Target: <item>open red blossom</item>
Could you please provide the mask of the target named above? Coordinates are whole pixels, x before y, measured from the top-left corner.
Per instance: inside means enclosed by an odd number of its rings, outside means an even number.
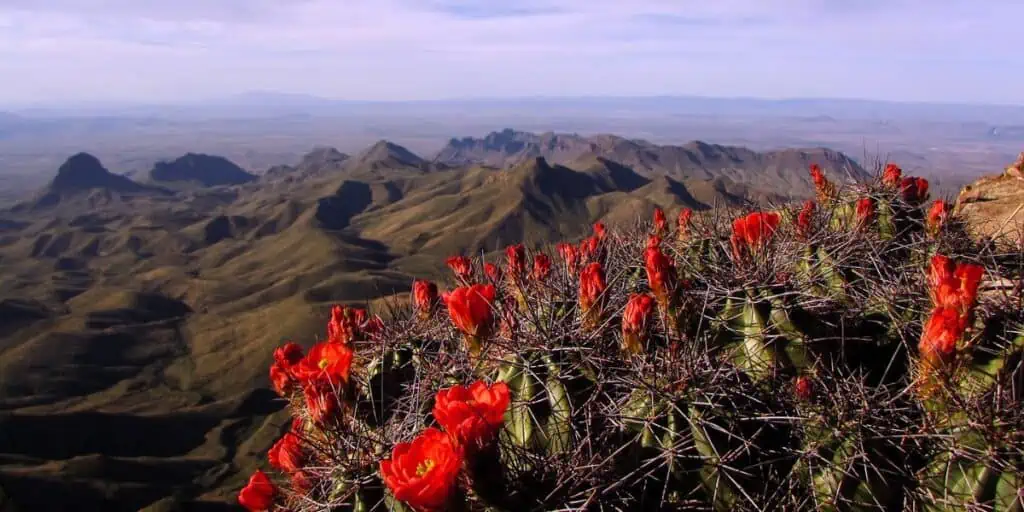
[[[534,257],[532,274],[531,275],[532,279],[538,282],[542,282],[546,280],[551,273],[552,265],[551,259],[545,253],[537,253]]]
[[[492,263],[485,263],[484,268],[485,274],[489,280],[493,283],[499,283],[503,277],[503,273],[500,267]]]
[[[494,315],[492,307],[497,292],[494,285],[473,284],[475,285],[460,287],[442,296],[447,306],[450,318],[455,326],[466,335],[476,337],[484,337],[490,334],[494,320]]]
[[[935,365],[947,362],[955,355],[956,345],[966,329],[966,323],[964,318],[957,309],[951,308],[937,307],[932,312],[924,328],[919,344],[919,352],[924,360]]]
[[[303,392],[306,409],[313,421],[319,424],[324,424],[336,416],[339,411],[340,406],[336,389],[328,380],[322,378],[308,381],[304,385]]]
[[[667,219],[664,211],[660,207],[656,207],[653,214],[653,220],[654,230],[655,234],[663,235],[667,228]]]
[[[458,280],[467,281],[472,277],[473,271],[473,267],[471,259],[465,256],[453,256],[446,259],[446,264],[453,272]]]
[[[566,267],[567,271],[570,275],[575,275],[578,269],[579,259],[579,251],[575,245],[564,243],[559,243],[557,246],[557,250],[563,261]]]
[[[413,299],[414,307],[421,319],[426,319],[430,317],[437,303],[439,297],[437,285],[433,282],[422,280],[416,280],[413,284]]]
[[[649,284],[652,290],[659,299],[659,301],[665,301],[674,290],[676,285],[676,271],[673,262],[664,254],[659,245],[660,240],[655,237],[649,237],[647,247],[644,253],[645,267]]]
[[[463,450],[450,436],[435,428],[427,428],[411,442],[395,444],[390,458],[382,461],[380,465],[380,473],[385,484],[391,491],[396,500],[403,501],[418,512],[437,512],[445,510],[456,489],[456,482],[464,460]]]
[[[580,274],[579,299],[582,311],[589,311],[597,304],[607,287],[604,272],[600,263],[596,262],[587,265]]]
[[[902,169],[897,165],[893,163],[887,163],[884,169],[882,177],[882,181],[886,186],[895,187],[901,184],[902,176]]]
[[[484,381],[477,381],[468,387],[460,385],[440,390],[436,395],[433,414],[439,425],[460,444],[470,450],[485,446],[492,441],[504,423],[504,416],[510,402],[510,391],[507,383],[499,382],[489,386]]]
[[[268,452],[268,459],[272,467],[282,471],[290,473],[296,471],[302,467],[304,455],[301,440],[298,435],[292,432],[287,432],[276,442]]]
[[[523,244],[516,244],[506,247],[505,251],[506,259],[506,267],[510,276],[516,279],[520,279],[524,277],[526,273],[526,253]]]
[[[603,241],[606,237],[607,233],[606,228],[604,224],[600,222],[596,222],[593,226],[593,231],[598,241]]]
[[[799,238],[803,240],[807,240],[811,234],[813,223],[813,218],[816,208],[816,203],[812,200],[807,200],[798,214],[796,225],[796,233]]]
[[[875,218],[876,209],[875,200],[869,197],[865,197],[857,200],[855,209],[856,209],[857,226],[864,227],[870,224]]]
[[[353,350],[350,345],[328,341],[316,344],[312,347],[306,357],[295,366],[293,371],[297,377],[303,381],[309,381],[321,379],[335,386],[348,382],[353,356]]]
[[[733,223],[733,232],[730,240],[734,254],[739,260],[748,250],[755,251],[768,244],[774,234],[781,220],[781,215],[775,212],[757,212],[735,219]]]
[[[900,183],[901,195],[906,202],[913,205],[918,205],[924,202],[928,196],[929,183],[926,179],[919,177],[904,177]]]
[[[926,220],[926,225],[928,232],[934,236],[938,235],[948,216],[950,207],[944,200],[939,199],[934,202],[929,210]]]
[[[240,492],[238,496],[238,503],[250,512],[257,512],[270,510],[274,503],[274,498],[277,492],[276,488],[270,480],[268,476],[260,470],[257,470],[250,478],[247,484]]]

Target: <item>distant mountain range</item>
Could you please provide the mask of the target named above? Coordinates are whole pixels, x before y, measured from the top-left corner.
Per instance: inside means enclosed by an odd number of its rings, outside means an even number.
[[[455,253],[483,253],[490,257],[506,244],[523,241],[534,248],[588,234],[592,222],[631,223],[659,206],[673,213],[682,208],[705,209],[716,203],[735,206],[803,198],[812,192],[807,165],[818,162],[838,181],[866,180],[870,175],[845,155],[822,148],[760,152],[699,142],[665,146],[609,135],[536,134],[504,129],[479,138],[452,139],[437,155],[424,157],[384,140],[350,156],[330,147],[318,147],[294,163],[254,175],[214,155],[186,154],[130,178],[110,171],[94,156],[79,153],[69,158],[37,195],[0,215],[0,412],[0,444],[0,483],[20,510],[86,509],[90,510],[195,510],[232,503],[236,490],[289,421],[279,412],[280,404],[265,388],[270,349],[284,339],[311,340],[321,334],[325,308],[333,302],[373,304],[409,290],[412,276],[441,276],[440,261]]]

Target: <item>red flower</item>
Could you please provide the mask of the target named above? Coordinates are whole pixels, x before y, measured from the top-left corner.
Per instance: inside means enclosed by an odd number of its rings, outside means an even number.
[[[464,281],[471,279],[473,273],[472,262],[470,258],[463,256],[453,256],[446,259],[446,264],[453,272],[459,280]]]
[[[679,214],[677,220],[677,237],[681,240],[685,240],[689,232],[690,223],[693,212],[690,208],[684,208]]]
[[[964,317],[955,309],[938,307],[933,310],[929,319],[925,325],[919,344],[919,351],[923,359],[934,367],[950,360],[955,353],[957,342],[961,337],[966,328]]]
[[[623,348],[628,352],[639,353],[643,351],[643,344],[650,326],[653,311],[654,299],[648,294],[632,294],[628,301],[622,319]]]
[[[806,401],[812,399],[814,387],[811,378],[805,375],[798,376],[794,383],[794,391],[796,396],[800,399]]]
[[[279,363],[275,362],[270,366],[269,377],[275,392],[281,396],[285,396],[290,393],[297,381],[291,371],[283,366]]]
[[[484,268],[485,274],[491,282],[496,284],[500,282],[502,278],[502,270],[498,266],[491,263],[485,263]]]
[[[505,251],[506,257],[507,268],[510,276],[517,280],[523,278],[526,272],[526,255],[524,246],[521,244],[515,244],[507,247]]]
[[[582,271],[580,276],[579,295],[579,300],[581,311],[583,314],[585,326],[589,328],[597,327],[600,321],[601,307],[600,301],[603,299],[603,294],[607,287],[603,269],[600,263],[596,262],[587,265]]]
[[[660,239],[652,236],[648,238],[648,244],[644,254],[646,271],[649,284],[652,290],[659,299],[666,306],[670,295],[674,292],[676,283],[676,271],[673,263],[663,252],[659,246]]]
[[[927,199],[929,184],[926,179],[918,177],[906,177],[901,180],[900,186],[903,199],[909,204],[916,205],[923,203]]]
[[[531,274],[532,279],[538,282],[542,282],[546,280],[551,273],[552,265],[551,259],[545,253],[537,253],[534,257],[532,276]]]
[[[286,367],[293,366],[303,359],[303,349],[297,344],[293,342],[286,342],[285,344],[275,349],[274,354],[275,362],[279,363]]]
[[[436,396],[433,414],[439,425],[460,444],[468,449],[473,449],[487,445],[492,441],[504,423],[504,415],[510,403],[510,391],[507,383],[499,382],[489,386],[484,381],[478,381],[467,387],[460,385],[438,391]]]
[[[962,263],[954,264],[949,258],[942,255],[934,255],[930,263],[929,272],[929,286],[933,304],[937,307],[952,308],[966,315],[974,305],[977,299],[977,291],[981,280],[984,274],[984,268],[978,265]]]
[[[655,234],[662,235],[667,228],[667,220],[666,216],[664,212],[660,207],[656,207],[653,214],[653,220],[654,230]]]
[[[422,280],[416,280],[413,284],[413,300],[415,309],[418,313],[421,319],[428,319],[431,315],[438,301],[438,288],[433,282]]]
[[[895,187],[901,183],[902,175],[902,169],[894,163],[887,163],[883,172],[882,181],[886,186]]]
[[[873,221],[876,211],[875,202],[873,198],[865,197],[864,198],[858,199],[856,203],[856,211],[857,225],[860,227],[866,227]]]
[[[599,257],[601,237],[597,236],[593,236],[581,241],[579,248],[579,253],[582,264],[596,261]]]
[[[471,286],[461,287],[443,295],[451,319],[454,325],[467,336],[478,337],[484,337],[489,334],[494,320],[492,305],[495,299],[496,290],[493,285],[475,284]]]
[[[809,169],[819,202],[825,203],[835,196],[835,186],[826,178],[819,165],[815,164],[811,164]]]
[[[557,246],[557,250],[563,261],[566,267],[567,271],[570,275],[575,275],[578,269],[579,258],[580,254],[576,246],[566,243],[559,243]]]
[[[604,224],[600,222],[598,222],[593,225],[593,231],[598,241],[603,241],[606,237],[606,228]]]
[[[943,200],[939,199],[934,202],[929,210],[927,217],[926,224],[928,232],[934,236],[938,235],[948,216],[949,210],[949,205]]]
[[[303,381],[324,380],[331,385],[336,386],[348,382],[353,356],[353,351],[351,346],[341,343],[326,341],[314,345],[304,359],[294,367],[294,374]]]
[[[735,219],[733,223],[733,232],[730,240],[733,248],[734,256],[738,259],[742,258],[746,250],[757,251],[771,240],[781,220],[781,216],[774,212],[756,212],[743,217]]]
[[[797,217],[796,228],[796,233],[799,238],[805,240],[809,238],[811,232],[814,213],[816,208],[816,203],[812,200],[806,200],[803,206]]]
[[[271,466],[281,471],[290,473],[296,471],[303,466],[303,448],[299,436],[292,432],[286,432],[273,446],[268,453],[268,458]]]
[[[303,353],[301,347],[293,342],[288,342],[274,350],[274,358],[275,362],[271,365],[269,375],[273,388],[279,395],[284,396],[290,393],[296,383],[296,378],[292,369],[303,359]]]
[[[400,443],[394,446],[391,458],[381,461],[380,470],[383,481],[397,500],[404,502],[417,511],[428,512],[444,510],[456,489],[456,481],[463,463],[464,457],[462,448],[447,435],[436,428],[427,428],[410,443]]]
[[[352,308],[345,306],[336,305],[332,307],[331,318],[328,323],[327,332],[329,341],[347,344],[350,343],[362,334],[364,326],[367,320],[367,313],[365,309],[356,308]]]
[[[238,503],[250,512],[266,511],[271,509],[277,490],[266,474],[258,469],[250,478],[247,484],[240,492],[238,496]]]
[[[325,379],[319,379],[315,380],[307,381],[303,389],[306,409],[313,421],[319,424],[324,424],[337,415],[340,407],[337,394],[334,387]]]

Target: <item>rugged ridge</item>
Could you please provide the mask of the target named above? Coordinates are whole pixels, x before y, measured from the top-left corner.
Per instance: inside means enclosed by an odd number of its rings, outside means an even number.
[[[188,183],[206,187],[243,184],[256,180],[257,176],[246,171],[226,158],[220,156],[191,153],[187,154],[174,160],[156,163],[149,173],[149,179],[154,182],[161,183]]]
[[[867,171],[852,159],[841,153],[824,148],[788,149],[775,151],[757,152],[747,148],[694,141],[681,145],[657,145],[646,141],[629,139],[613,135],[598,135],[586,137],[575,134],[542,133],[536,134],[505,129],[479,138],[452,139],[435,157],[434,161],[454,166],[476,164],[504,167],[541,156],[554,163],[569,165],[578,160],[597,156],[613,161],[646,175],[664,174],[679,180],[697,179],[708,180],[726,177],[734,182],[747,184],[767,190],[785,190],[789,196],[808,195],[814,190],[806,171],[809,164],[817,163],[823,166],[833,179],[841,181],[862,180],[868,177]]]

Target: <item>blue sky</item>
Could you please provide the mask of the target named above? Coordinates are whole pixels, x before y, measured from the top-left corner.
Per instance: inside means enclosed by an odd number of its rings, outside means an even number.
[[[345,99],[401,100],[473,97],[612,95],[687,95],[777,97],[829,97],[1024,104],[1024,53],[1020,52],[1024,0],[199,0],[1,0],[0,9],[0,104],[103,102],[172,102],[220,97],[251,90],[271,90]]]

